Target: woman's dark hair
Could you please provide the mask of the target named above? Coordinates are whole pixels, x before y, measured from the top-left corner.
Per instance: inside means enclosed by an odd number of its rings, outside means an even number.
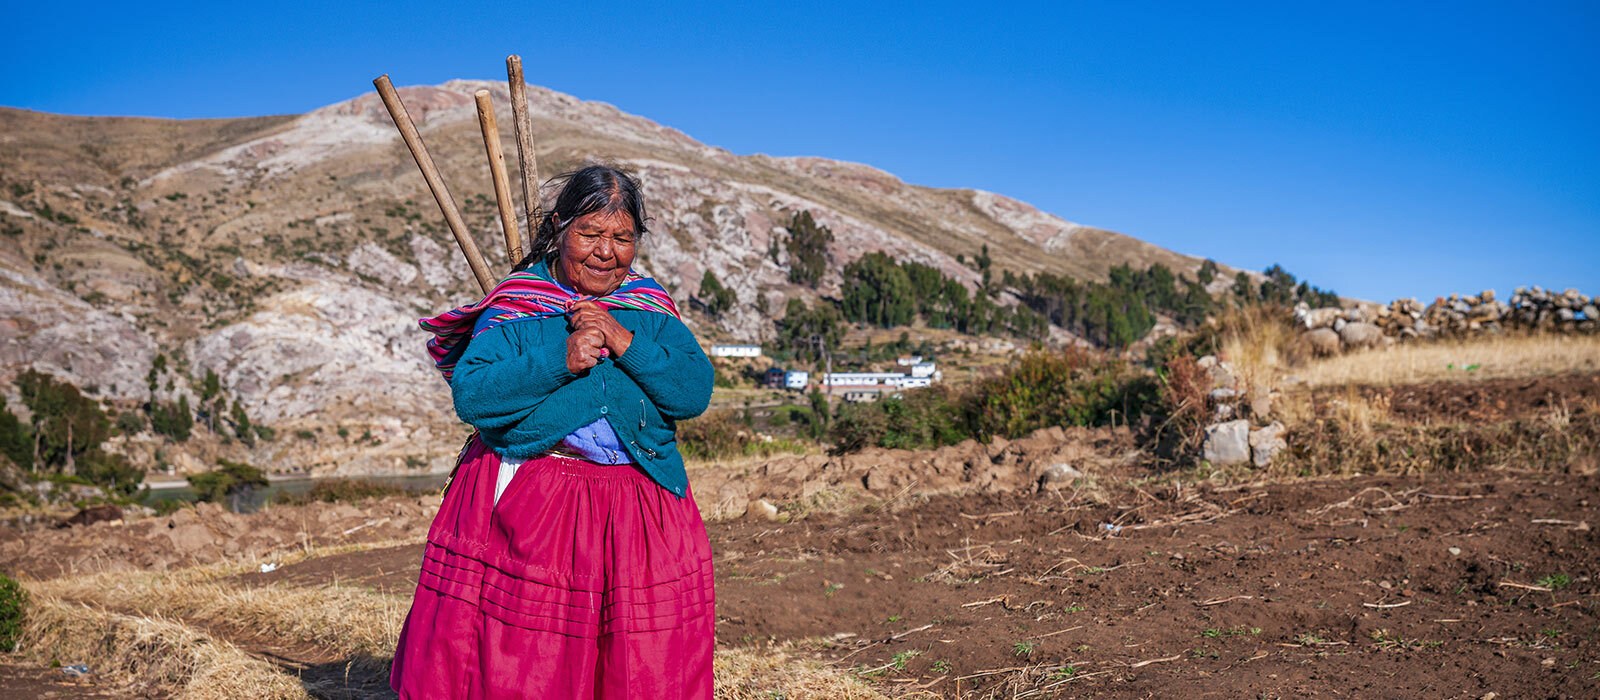
[[[616,168],[603,165],[592,165],[554,177],[546,183],[547,187],[561,182],[561,189],[553,208],[541,214],[535,237],[525,258],[515,265],[512,271],[523,271],[541,259],[552,263],[558,254],[560,234],[576,219],[595,212],[625,212],[633,219],[636,239],[647,232],[646,224],[647,218],[639,184],[633,177]]]

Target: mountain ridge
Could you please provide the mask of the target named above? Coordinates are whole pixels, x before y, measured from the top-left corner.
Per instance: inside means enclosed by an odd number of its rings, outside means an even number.
[[[195,396],[193,386],[210,370],[259,422],[277,427],[280,438],[245,448],[236,443],[212,446],[268,467],[345,473],[448,468],[457,432],[445,388],[427,365],[415,319],[473,299],[477,290],[377,95],[367,93],[299,115],[203,120],[65,116],[0,107],[0,224],[15,244],[0,254],[0,378],[33,365],[122,404]],[[772,315],[788,298],[838,294],[842,264],[875,250],[932,266],[974,288],[980,274],[958,260],[988,246],[996,269],[1102,279],[1111,265],[1160,263],[1191,276],[1201,261],[1104,229],[1080,225],[996,192],[914,186],[874,166],[809,156],[738,155],[612,106],[529,85],[538,155],[546,176],[598,159],[638,173],[654,220],[638,264],[685,300],[709,269],[742,301],[718,320],[690,317],[703,339],[759,341],[772,337]],[[508,96],[504,82],[457,80],[399,90],[493,269],[506,269],[472,96],[480,88],[493,92],[505,142],[510,143]],[[783,242],[789,218],[803,210],[834,231],[833,268],[817,292],[787,282]],[[145,466],[174,461],[133,435],[122,447]],[[144,382],[158,354],[173,358],[168,373]]]

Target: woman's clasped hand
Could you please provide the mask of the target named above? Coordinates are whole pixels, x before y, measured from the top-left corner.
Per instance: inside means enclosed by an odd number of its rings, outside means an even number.
[[[601,357],[609,356],[614,360],[625,352],[632,340],[632,333],[623,328],[608,311],[592,300],[575,302],[568,308],[567,317],[573,330],[567,341],[567,351],[566,362],[568,370],[574,374],[579,374],[595,366]]]

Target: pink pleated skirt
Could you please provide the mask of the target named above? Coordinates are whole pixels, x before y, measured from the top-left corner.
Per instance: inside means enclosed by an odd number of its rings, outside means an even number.
[[[469,444],[429,532],[414,601],[399,638],[389,682],[401,698],[711,698],[713,694],[714,581],[708,536],[692,496],[678,499],[633,465],[602,465],[575,458],[545,456],[523,462],[496,504],[495,489],[500,459],[475,438]]]

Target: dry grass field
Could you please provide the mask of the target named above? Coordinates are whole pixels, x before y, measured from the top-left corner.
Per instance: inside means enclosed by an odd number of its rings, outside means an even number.
[[[1600,335],[1511,334],[1468,339],[1406,344],[1312,361],[1305,366],[1288,372],[1293,381],[1312,387],[1355,385],[1379,386],[1433,382],[1467,381],[1600,372]]]

